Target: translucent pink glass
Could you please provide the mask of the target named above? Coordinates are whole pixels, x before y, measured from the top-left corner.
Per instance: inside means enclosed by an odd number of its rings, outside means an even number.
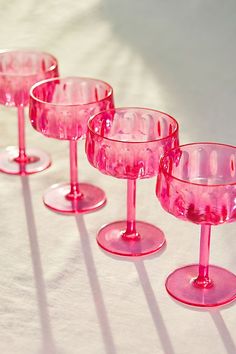
[[[178,218],[201,225],[200,249],[199,264],[195,265],[190,265],[177,269],[167,278],[166,285],[167,291],[176,299],[189,305],[202,306],[216,306],[228,303],[236,298],[236,276],[227,270],[214,265],[209,265],[209,258],[211,225],[216,225],[236,221],[236,147],[232,146],[214,143],[196,143],[181,146],[168,152],[161,161],[160,166],[160,170],[157,181],[157,195],[164,209]]]
[[[88,119],[93,115],[99,112],[113,107],[113,91],[110,85],[102,81],[88,78],[70,77],[45,80],[38,83],[33,86],[30,93],[30,116],[32,125],[36,130],[49,137],[61,140],[70,140],[70,183],[56,184],[49,188],[44,194],[44,202],[46,206],[55,211],[68,214],[81,213],[92,211],[102,207],[106,201],[105,193],[98,187],[85,183],[78,183],[77,164],[77,140],[84,139],[86,132]]]
[[[156,251],[161,248],[165,241],[164,233],[155,226],[143,221],[136,221],[135,215],[136,203],[136,180],[156,176],[159,166],[159,161],[162,154],[167,150],[178,145],[178,124],[173,118],[166,114],[155,110],[139,108],[118,108],[106,112],[102,112],[89,120],[86,142],[86,151],[89,162],[103,173],[118,178],[127,179],[127,220],[114,222],[103,227],[99,232],[97,236],[98,244],[107,251],[116,254],[126,256],[138,256],[148,254]],[[146,196],[147,209],[148,207],[148,196]]]
[[[12,106],[17,107],[18,115],[18,147],[11,146],[0,152],[0,170],[5,173],[18,175],[30,174],[42,171],[51,165],[50,157],[44,152],[38,149],[26,149],[25,138],[25,127],[24,108],[29,104],[29,90],[33,84],[40,80],[58,76],[58,64],[56,59],[51,54],[29,50],[16,50],[12,51],[4,51],[0,52],[0,104],[7,106]]]

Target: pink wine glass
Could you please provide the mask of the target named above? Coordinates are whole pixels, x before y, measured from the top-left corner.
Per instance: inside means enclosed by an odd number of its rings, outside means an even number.
[[[88,78],[70,77],[64,78],[56,78],[42,81],[34,85],[30,92],[30,116],[32,125],[36,130],[49,137],[61,140],[69,140],[70,144],[70,183],[56,184],[49,188],[44,194],[43,200],[46,206],[55,211],[68,214],[81,213],[92,211],[103,206],[106,201],[105,193],[99,188],[90,184],[84,183],[78,183],[77,164],[77,140],[83,139],[86,133],[88,118],[102,110],[108,109],[114,106],[113,99],[113,91],[110,85],[102,81]]]
[[[166,288],[170,295],[182,302],[190,305],[206,307],[207,306],[216,306],[228,303],[236,297],[236,276],[227,270],[214,265],[209,265],[209,258],[211,226],[229,222],[236,221],[236,147],[217,143],[195,143],[181,146],[168,152],[161,161],[157,184],[157,194],[162,206],[166,211],[183,220],[192,222],[201,225],[200,250],[199,264],[189,265],[175,270],[167,279],[166,284]]]
[[[173,118],[166,114],[155,110],[139,108],[119,108],[97,114],[89,120],[86,143],[86,151],[89,162],[103,173],[118,178],[127,179],[127,220],[114,222],[103,227],[99,232],[97,236],[97,241],[100,246],[107,251],[116,254],[126,256],[138,256],[148,254],[156,251],[161,248],[165,241],[164,233],[155,226],[143,221],[135,221],[136,197],[136,179],[155,177],[158,171],[160,156],[168,149],[178,145],[178,124]],[[148,195],[146,201],[148,209]]]
[[[38,81],[44,79],[58,76],[58,64],[56,58],[50,54],[46,53],[29,50],[13,50],[11,51],[4,51],[0,52],[0,104],[7,106],[13,106],[17,108],[18,114],[18,147],[8,147],[0,153],[0,170],[5,173],[18,175],[21,174],[30,174],[39,172],[49,167],[51,163],[49,156],[44,152],[38,149],[26,149],[25,138],[25,127],[24,110],[29,102],[29,91],[31,86]]]

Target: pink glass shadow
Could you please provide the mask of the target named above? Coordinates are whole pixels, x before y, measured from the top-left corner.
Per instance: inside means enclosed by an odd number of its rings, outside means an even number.
[[[218,306],[230,302],[236,298],[236,276],[226,269],[213,265],[209,265],[209,258],[211,226],[236,221],[236,147],[217,143],[195,143],[181,146],[168,152],[160,162],[160,171],[157,181],[157,195],[163,208],[168,212],[180,219],[201,225],[200,247],[199,264],[188,265],[174,271],[166,280],[166,288],[169,294],[177,300],[189,305],[204,307]]]
[[[51,54],[29,50],[14,50],[12,51],[4,51],[0,52],[0,104],[11,107],[17,107],[18,115],[18,147],[11,146],[6,148],[0,152],[0,171],[8,174],[21,175],[36,173],[41,171],[49,167],[51,163],[49,156],[43,151],[34,148],[26,149],[25,138],[25,122],[24,111],[29,102],[29,91],[31,86],[38,81],[44,79],[58,76],[58,64],[56,59]]]
[[[97,242],[104,250],[118,255],[127,256],[139,256],[155,252],[161,248],[165,242],[165,238],[163,233],[159,228],[144,221],[137,221],[135,217],[136,207],[136,180],[156,176],[158,170],[160,157],[164,152],[173,147],[178,145],[178,124],[173,118],[166,114],[155,110],[140,108],[117,108],[105,112],[101,112],[89,120],[86,141],[86,151],[89,162],[103,173],[118,178],[127,179],[127,220],[116,221],[103,227],[99,232],[97,236]],[[145,202],[148,209],[148,196]]]
[[[113,99],[113,91],[110,85],[102,81],[88,78],[70,77],[58,78],[41,81],[33,86],[30,92],[30,115],[32,126],[39,132],[48,137],[61,140],[69,140],[70,144],[70,183],[62,183],[51,186],[44,194],[43,199],[46,206],[54,211],[67,214],[83,213],[93,211],[103,206],[106,202],[106,197],[104,191],[98,187],[87,183],[79,183],[78,178],[77,155],[77,140],[84,139],[86,132],[88,119],[93,115],[103,110],[109,109],[114,106]]]

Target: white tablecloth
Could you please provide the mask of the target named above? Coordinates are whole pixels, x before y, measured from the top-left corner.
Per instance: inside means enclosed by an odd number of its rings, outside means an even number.
[[[177,267],[198,261],[199,239],[199,226],[176,219],[162,210],[155,196],[155,179],[138,182],[137,216],[160,227],[166,234],[167,247],[154,256],[136,259],[127,259],[109,256],[98,247],[95,239],[97,230],[104,224],[125,217],[126,188],[125,181],[102,175],[88,164],[84,151],[84,142],[79,143],[79,180],[98,184],[107,192],[108,205],[98,212],[76,217],[63,216],[49,211],[42,203],[42,192],[52,184],[69,180],[68,143],[43,137],[32,129],[27,118],[27,146],[42,147],[52,155],[53,165],[44,172],[28,177],[0,175],[0,340],[0,354],[148,354],[152,353],[165,354],[236,354],[236,304],[216,309],[200,310],[181,305],[170,298],[163,286],[168,274]],[[204,0],[193,1],[129,0],[77,0],[5,1],[1,0],[0,43],[1,48],[32,47],[51,52],[59,59],[61,75],[74,75],[94,77],[108,81],[114,87],[116,106],[138,106],[154,108],[168,112],[180,122],[180,138],[182,143],[197,141],[218,141],[235,145],[235,114],[236,72],[235,67],[236,1]],[[236,248],[235,223],[213,228],[212,236],[211,262],[236,273]],[[17,122],[15,109],[0,107],[0,147],[17,144]]]

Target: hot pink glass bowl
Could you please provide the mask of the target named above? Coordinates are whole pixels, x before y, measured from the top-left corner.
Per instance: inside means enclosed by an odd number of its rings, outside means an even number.
[[[136,180],[156,176],[159,166],[159,161],[162,154],[169,149],[178,145],[178,125],[175,119],[167,114],[155,110],[140,108],[118,108],[99,113],[89,120],[86,142],[86,151],[89,162],[103,173],[118,178],[127,179],[127,220],[116,221],[103,227],[99,232],[97,236],[97,241],[100,246],[107,251],[116,254],[124,256],[138,256],[148,254],[159,250],[165,242],[165,238],[163,232],[155,226],[143,221],[135,221],[136,195]],[[143,200],[148,209],[148,195]]]
[[[51,162],[49,156],[41,150],[32,148],[26,150],[25,143],[24,108],[29,104],[29,90],[33,84],[40,80],[58,76],[58,64],[56,58],[50,54],[46,53],[29,50],[15,50],[11,51],[4,51],[0,52],[0,104],[11,107],[16,107],[18,112],[18,147],[8,147],[0,152],[0,170],[5,173],[18,175],[21,174],[30,174],[39,172],[49,167]]]
[[[212,225],[217,225],[236,221],[236,147],[217,143],[196,143],[181,146],[175,149],[170,150],[162,159],[160,165],[160,170],[157,181],[157,195],[163,208],[168,212],[180,219],[201,225],[200,251],[199,264],[188,265],[174,271],[167,279],[166,284],[166,288],[170,295],[176,299],[186,304],[203,307],[223,305],[235,299],[236,295],[236,276],[229,271],[220,267],[213,265],[209,265],[210,233]]]
[[[93,185],[86,183],[78,183],[77,168],[77,141],[84,138],[86,133],[88,119],[93,115],[99,112],[113,107],[113,91],[110,85],[102,81],[88,78],[70,77],[58,78],[41,81],[33,86],[30,92],[30,115],[32,126],[38,131],[48,137],[61,140],[68,140],[70,143],[70,183],[55,184],[44,193],[43,199],[46,206],[55,211],[67,214],[83,213],[96,210],[104,205],[106,201],[105,193],[99,188]]]

